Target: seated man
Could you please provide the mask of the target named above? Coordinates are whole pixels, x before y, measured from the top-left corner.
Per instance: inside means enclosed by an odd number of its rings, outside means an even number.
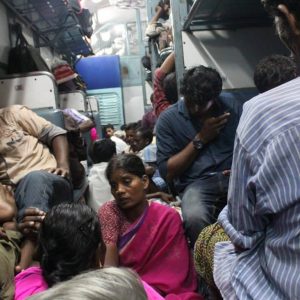
[[[145,150],[148,148],[156,147],[157,146],[152,144],[153,138],[153,134],[151,129],[143,127],[138,127],[135,132],[135,134],[132,142],[132,146],[133,152],[137,155],[144,161]]]
[[[69,180],[68,146],[66,136],[66,131],[54,125],[37,115],[25,106],[13,105],[13,106],[0,109],[0,136],[1,140],[0,149],[1,160],[0,169],[0,182],[4,184],[13,186],[16,205],[18,210],[17,221],[21,221],[25,212],[26,208],[33,207],[37,208],[45,212],[52,206],[61,202],[72,202],[72,187]],[[26,261],[24,264],[17,267],[18,271],[26,267]]]
[[[160,174],[169,181],[173,181],[177,190],[182,197],[182,212],[187,236],[193,246],[201,230],[207,225],[215,222],[219,212],[226,205],[229,173],[231,167],[234,137],[241,112],[241,107],[232,96],[220,95],[222,88],[222,79],[217,71],[203,66],[199,66],[188,70],[184,77],[181,92],[184,98],[160,114],[156,127],[158,148],[157,155]]]
[[[124,153],[135,153],[135,152],[132,148],[132,144],[135,137],[136,131],[136,130],[139,126],[138,122],[134,122],[127,124],[125,127],[125,131],[126,135],[125,142],[127,143],[127,147],[125,148]]]

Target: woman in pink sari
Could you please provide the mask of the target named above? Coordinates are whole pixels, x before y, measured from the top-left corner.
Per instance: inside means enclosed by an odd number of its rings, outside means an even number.
[[[172,300],[178,299],[191,300],[203,299],[196,291],[197,287],[196,276],[191,255],[185,238],[180,216],[174,209],[157,203],[147,201],[146,192],[149,182],[148,178],[145,174],[145,168],[140,158],[132,154],[122,154],[111,159],[106,171],[106,175],[111,186],[111,190],[116,200],[106,202],[99,210],[99,217],[103,239],[106,245],[105,266],[121,266],[131,268],[137,272],[142,280],[146,282],[162,295],[165,299]]]
[[[76,203],[63,203],[53,207],[47,214],[39,230],[38,248],[40,265],[28,268],[18,274],[15,278],[15,300],[24,300],[31,296],[46,290],[54,285],[67,281],[80,273],[99,268],[99,258],[102,254],[102,245],[99,222],[96,214],[91,208],[84,204]],[[163,300],[153,288],[142,282],[137,278],[138,282],[144,289],[148,300]]]

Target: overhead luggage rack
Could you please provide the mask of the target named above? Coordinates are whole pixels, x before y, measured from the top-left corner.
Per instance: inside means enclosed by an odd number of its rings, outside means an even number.
[[[23,21],[31,27],[38,37],[38,47],[49,46],[61,53],[71,53],[75,55],[81,54],[86,56],[93,52],[89,43],[83,32],[76,15],[77,10],[66,0],[2,0],[5,5],[9,8]]]
[[[271,24],[271,19],[264,10],[260,0],[197,0],[192,3],[189,13],[183,26],[183,30],[196,31],[204,30],[225,29],[231,28],[232,29],[253,26],[263,26]]]

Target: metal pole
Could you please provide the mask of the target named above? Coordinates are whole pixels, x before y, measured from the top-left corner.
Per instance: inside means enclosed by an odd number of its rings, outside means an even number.
[[[136,8],[136,22],[138,39],[140,58],[143,56],[144,56],[144,47],[142,35],[142,27],[141,20],[140,9],[138,8]],[[147,104],[146,90],[144,76],[143,77],[144,71],[144,69],[140,61],[139,65],[140,65],[141,82],[143,95],[144,109]]]
[[[180,87],[180,83],[184,73],[185,68],[184,63],[184,57],[182,39],[182,31],[185,17],[187,16],[187,6],[186,1],[182,0],[171,0],[172,25],[173,33],[175,57],[176,74],[178,93],[179,94]]]

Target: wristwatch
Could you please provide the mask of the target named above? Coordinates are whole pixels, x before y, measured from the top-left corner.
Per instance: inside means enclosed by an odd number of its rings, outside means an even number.
[[[200,150],[204,148],[204,143],[200,140],[202,139],[200,139],[196,136],[193,141],[193,145],[196,150]]]

